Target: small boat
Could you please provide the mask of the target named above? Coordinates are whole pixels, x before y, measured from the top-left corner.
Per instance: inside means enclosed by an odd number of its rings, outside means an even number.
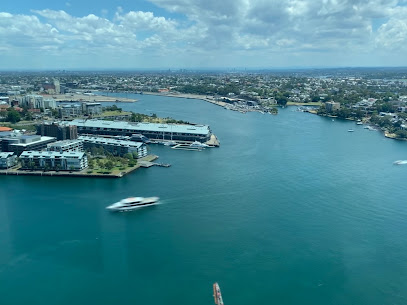
[[[354,132],[354,130],[352,129],[348,129],[348,132]]]
[[[195,141],[189,145],[190,147],[195,148],[203,148],[210,147],[206,144],[202,143],[198,141]]]
[[[174,146],[178,144],[174,141],[166,141],[168,142],[163,142],[163,145],[166,146]]]
[[[398,161],[394,161],[393,164],[396,165],[402,165],[407,164],[407,160],[396,160]]]
[[[126,211],[157,204],[159,200],[159,197],[129,197],[131,198],[122,199],[122,200],[111,205],[105,208],[108,210],[115,211]]]
[[[213,288],[214,298],[215,304],[220,305],[224,305],[221,293],[220,288],[217,282],[213,284]]]
[[[363,125],[363,122],[361,121],[357,121],[357,123],[355,124],[359,125]]]

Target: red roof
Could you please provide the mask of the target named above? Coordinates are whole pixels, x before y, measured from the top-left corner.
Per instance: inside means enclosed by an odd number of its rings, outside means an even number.
[[[0,126],[0,132],[11,131],[14,129],[8,127]]]

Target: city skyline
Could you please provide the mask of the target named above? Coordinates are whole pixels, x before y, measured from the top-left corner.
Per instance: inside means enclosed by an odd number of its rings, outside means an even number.
[[[4,4],[0,12],[0,37],[3,43],[0,47],[0,66],[5,69],[142,69],[225,68],[263,68],[373,66],[407,66],[407,0],[346,1],[326,0],[317,1],[305,0],[266,1],[256,0],[225,1],[179,0],[121,1],[95,1],[83,3],[75,0],[62,3],[46,1],[29,2],[25,0],[18,0]]]

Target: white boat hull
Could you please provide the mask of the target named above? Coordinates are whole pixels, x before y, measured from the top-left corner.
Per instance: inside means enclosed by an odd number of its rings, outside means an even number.
[[[123,203],[123,201],[120,201],[113,204],[105,208],[108,210],[113,211],[128,211],[145,207],[159,204],[159,197],[149,197],[147,198],[143,198],[140,202],[134,203]]]

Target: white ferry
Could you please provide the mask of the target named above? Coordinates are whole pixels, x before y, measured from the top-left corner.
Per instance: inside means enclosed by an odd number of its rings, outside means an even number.
[[[122,199],[122,200],[111,205],[105,208],[112,211],[126,211],[157,204],[159,200],[159,197],[146,197],[148,198],[140,197],[129,197],[131,198]]]
[[[407,160],[397,160],[393,162],[393,164],[398,165],[403,165],[407,164]]]

